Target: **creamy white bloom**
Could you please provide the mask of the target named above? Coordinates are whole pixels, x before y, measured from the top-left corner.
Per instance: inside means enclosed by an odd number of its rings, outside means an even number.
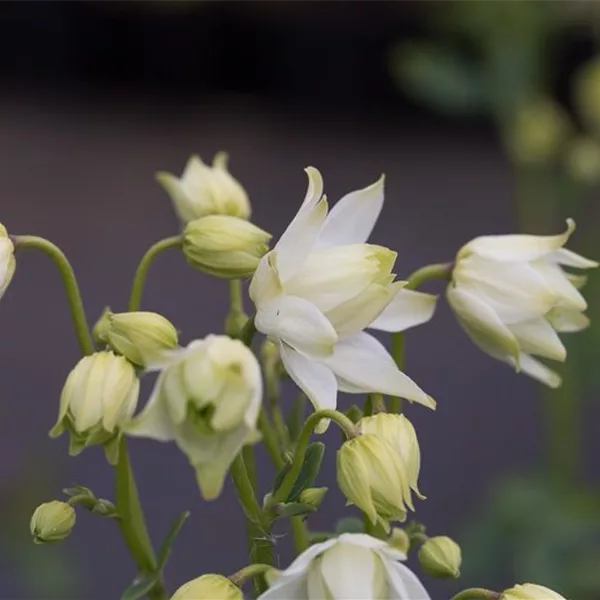
[[[259,364],[253,353],[241,342],[225,336],[212,336],[191,342],[187,347],[174,351],[168,365],[161,371],[146,407],[127,428],[126,432],[131,435],[151,438],[161,441],[174,441],[185,454],[194,468],[202,495],[207,499],[214,499],[220,494],[228,468],[244,445],[256,441],[258,436],[256,425],[262,399],[262,382]]]
[[[481,236],[466,244],[458,253],[451,283],[447,290],[447,298],[461,325],[472,340],[486,353],[509,364],[551,387],[558,387],[562,381],[558,375],[533,357],[534,355],[557,361],[565,361],[566,351],[557,333],[581,331],[590,324],[585,312],[587,304],[579,289],[585,282],[585,278],[568,273],[563,267],[587,269],[597,267],[598,263],[583,257],[563,247],[574,230],[575,224],[569,218],[567,230],[563,234],[552,236],[512,235]]]
[[[310,167],[306,169],[309,179],[308,189],[302,206],[274,248],[261,261],[250,285],[250,295],[257,307],[256,328],[279,344],[281,358],[288,373],[309,398],[316,409],[335,408],[338,389],[353,393],[378,392],[406,398],[434,408],[436,403],[397,367],[388,352],[377,339],[362,330],[369,327],[386,331],[401,331],[428,321],[434,312],[436,296],[403,289],[405,282],[394,281],[393,267],[397,254],[386,248],[365,243],[375,224],[383,205],[383,177],[369,187],[345,195],[329,213],[321,176],[316,169]]]
[[[500,600],[566,600],[563,596],[543,586],[529,583],[518,585],[510,589],[503,592],[500,597]]]
[[[344,534],[336,538],[310,547],[271,583],[271,587],[259,597],[259,600],[296,600],[301,598],[309,600],[429,600],[430,596],[413,572],[399,561],[406,560],[406,555],[390,546],[386,542],[364,534]]]
[[[0,297],[1,299],[9,285],[15,272],[16,264],[14,253],[14,245],[7,232],[4,226],[0,223]]]
[[[251,210],[249,199],[244,189],[237,180],[232,177],[227,168],[228,157],[226,153],[220,152],[215,155],[212,167],[208,166],[197,156],[192,156],[188,161],[182,176],[178,178],[170,173],[164,172],[157,173],[156,178],[171,197],[176,211],[181,221],[185,223],[210,215],[226,215],[245,219],[249,218]]]

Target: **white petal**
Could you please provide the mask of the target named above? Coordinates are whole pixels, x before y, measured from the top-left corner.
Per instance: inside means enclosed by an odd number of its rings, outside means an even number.
[[[521,371],[551,388],[556,388],[560,387],[562,380],[560,376],[537,360],[526,354],[522,354],[520,358],[520,363]]]
[[[566,359],[566,351],[556,332],[545,318],[541,317],[535,319],[508,326],[510,330],[516,337],[521,351],[529,354],[533,354],[537,355],[561,362]]]
[[[585,269],[598,267],[599,263],[593,260],[584,257],[574,252],[564,248],[560,248],[547,257],[550,261],[567,266],[577,268]]]
[[[319,170],[311,166],[304,169],[308,177],[308,185],[304,200],[303,199],[302,207],[315,205],[320,200],[323,195],[323,179]]]
[[[546,316],[546,317],[554,329],[559,332],[564,333],[577,332],[586,329],[590,324],[590,319],[582,312],[576,310],[557,307],[551,310]]]
[[[457,317],[459,322],[472,341],[485,352],[496,358],[501,359],[512,357],[517,363],[519,359],[519,346],[515,337],[492,308],[473,294],[459,287],[449,286],[447,290],[447,298],[450,305]]]
[[[525,235],[521,234],[482,236],[471,241],[460,250],[458,256],[459,260],[473,253],[483,258],[504,262],[531,261],[537,260],[561,248],[568,240],[575,228],[575,222],[571,219],[567,219],[567,230],[562,234],[550,236]]]
[[[566,274],[558,265],[545,261],[541,261],[531,264],[544,279],[549,289],[556,295],[557,299],[556,305],[563,307],[576,309],[581,311],[587,309],[587,303],[585,299],[582,295],[568,278]]]
[[[350,544],[376,551],[385,550],[391,548],[386,541],[376,538],[367,534],[359,533],[343,533],[338,538],[339,543]],[[402,558],[406,558],[403,554]]]
[[[261,259],[250,283],[249,290],[250,299],[258,306],[272,300],[283,291],[274,263],[275,262],[272,250]]]
[[[370,327],[376,329],[391,332],[400,332],[427,322],[431,319],[435,311],[438,296],[410,290],[400,289],[395,295],[390,303],[379,316],[375,321],[371,323]]]
[[[387,572],[390,590],[389,600],[431,600],[430,596],[423,585],[414,573],[404,565],[400,563],[384,560],[383,562]]]
[[[313,357],[324,357],[332,354],[334,346],[337,340],[337,333],[329,321],[314,304],[301,298],[286,295],[260,308],[256,316],[255,323],[258,330],[267,335],[282,340],[295,349]]]
[[[281,359],[286,370],[292,379],[302,390],[307,396],[316,410],[325,409],[335,409],[337,402],[337,384],[335,376],[329,368],[323,364],[309,359],[284,343],[280,347]]]
[[[382,209],[384,200],[384,184],[385,178],[382,174],[379,180],[366,188],[349,193],[337,202],[330,212],[328,216],[319,239],[319,246],[330,246],[363,243],[368,239],[374,227]]]
[[[372,336],[363,331],[342,340],[336,344],[333,355],[322,361],[339,377],[366,393],[371,392],[378,392],[404,398],[424,405],[431,408],[435,408],[435,401],[422,390],[407,376],[398,369],[393,359],[382,344]]]

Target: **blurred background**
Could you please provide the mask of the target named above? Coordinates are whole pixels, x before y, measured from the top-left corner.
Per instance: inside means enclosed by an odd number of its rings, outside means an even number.
[[[128,2],[1,2],[0,12],[0,219],[12,233],[32,233],[50,238],[64,249],[77,271],[91,323],[106,305],[124,311],[133,273],[148,245],[178,230],[169,199],[153,178],[158,169],[180,173],[192,152],[209,161],[217,150],[229,151],[231,171],[249,191],[256,224],[279,236],[304,196],[306,165],[319,167],[331,200],[387,174],[385,214],[372,238],[399,251],[398,274],[402,278],[423,264],[451,260],[461,245],[478,234],[514,232],[552,233],[564,230],[565,216],[575,217],[579,226],[570,248],[600,259],[598,189],[600,178],[600,3],[580,1],[309,2],[157,1]],[[423,456],[421,489],[428,497],[416,514],[431,535],[451,535],[464,547],[464,577],[460,583],[431,582],[432,597],[441,599],[470,584],[500,589],[517,581],[534,580],[578,600],[600,598],[599,387],[599,324],[569,340],[563,388],[552,393],[480,353],[465,337],[442,301],[433,323],[407,334],[407,372],[439,401],[436,414],[413,405],[405,409],[418,430]],[[0,532],[0,586],[4,599],[118,598],[136,574],[114,524],[80,510],[74,534],[59,548],[32,545],[28,519],[39,502],[61,497],[61,489],[76,482],[91,487],[99,496],[113,498],[113,475],[98,447],[67,460],[67,439],[51,441],[46,434],[55,422],[62,382],[79,356],[60,281],[47,257],[25,252],[0,309]],[[178,512],[189,508],[193,515],[178,539],[166,574],[171,589],[204,572],[231,573],[246,564],[242,514],[230,485],[217,503],[202,502],[186,460],[173,446],[135,440],[132,455],[153,537],[158,545]],[[183,342],[221,329],[227,309],[227,285],[190,270],[178,252],[161,256],[151,271],[143,308],[163,313],[181,329]],[[323,508],[309,523],[316,530],[329,529],[345,505],[334,484],[334,436],[319,483],[332,486]],[[593,273],[586,288],[592,318],[600,316],[600,277]],[[292,559],[289,537],[283,529],[277,543],[283,567]],[[266,456],[260,455],[264,492],[273,473]]]

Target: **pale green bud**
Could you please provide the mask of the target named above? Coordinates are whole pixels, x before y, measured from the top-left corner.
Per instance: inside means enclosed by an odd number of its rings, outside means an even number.
[[[50,433],[51,437],[59,437],[67,428],[71,434],[70,455],[76,455],[90,445],[104,445],[110,464],[116,464],[120,428],[131,419],[137,404],[139,392],[139,380],[132,364],[124,357],[106,351],[95,353],[80,360],[69,375],[62,390],[58,420]]]
[[[57,501],[53,501],[39,505],[31,516],[30,529],[35,544],[47,544],[59,542],[63,540],[69,536],[75,524],[76,517],[74,508],[65,502]]]
[[[567,168],[572,178],[578,182],[590,185],[598,183],[600,179],[600,144],[592,138],[584,137],[579,137],[573,141],[570,145],[566,159]]]
[[[212,167],[207,166],[198,156],[192,156],[188,161],[181,179],[167,172],[158,172],[156,178],[172,199],[176,211],[182,222],[187,223],[196,219],[211,215],[226,215],[243,219],[249,219],[251,210],[249,199],[243,187],[230,174],[227,167],[228,157],[226,153],[220,152],[215,155]]]
[[[307,504],[316,509],[318,509],[323,501],[327,493],[328,489],[327,487],[320,487],[318,488],[308,488],[302,491],[299,496],[298,501],[303,504]]]
[[[200,270],[214,276],[227,279],[240,279],[252,276],[256,269],[260,260],[268,252],[271,235],[247,221],[233,217],[216,215],[202,218],[188,223],[184,231],[183,244],[183,251],[189,263]]]
[[[12,279],[16,268],[16,262],[14,254],[14,245],[8,234],[6,229],[0,222],[0,298],[2,298]]]
[[[460,575],[461,559],[461,549],[451,538],[444,536],[429,538],[422,546],[419,551],[418,556],[421,565],[425,572],[431,576],[437,578],[458,578]]]
[[[171,600],[243,600],[243,592],[227,578],[223,576],[214,574],[207,574],[186,583],[177,590],[171,598]]]
[[[582,67],[576,76],[575,87],[575,103],[579,113],[589,126],[596,130],[600,130],[600,58],[595,58]]]
[[[107,345],[107,336],[110,325],[109,317],[113,314],[109,307],[105,307],[101,315],[95,324],[92,331],[93,337],[96,344],[101,345]]]
[[[142,367],[151,367],[161,363],[167,353],[178,347],[178,334],[171,322],[161,315],[153,312],[146,312],[139,311],[123,313],[108,314],[108,325],[105,335],[107,344],[115,351],[124,356],[133,363]]]
[[[344,443],[338,452],[337,459],[337,481],[349,504],[354,504],[366,514],[373,524],[380,523],[389,531],[389,521],[405,521],[407,508],[414,510],[405,466],[393,447],[387,442],[373,435],[368,434],[359,436]]]
[[[500,596],[500,600],[566,600],[563,596],[543,586],[529,583],[517,585],[510,589],[504,591]]]
[[[411,543],[410,538],[404,529],[398,528],[393,528],[389,537],[387,541],[390,546],[394,548],[407,555],[410,549]]]

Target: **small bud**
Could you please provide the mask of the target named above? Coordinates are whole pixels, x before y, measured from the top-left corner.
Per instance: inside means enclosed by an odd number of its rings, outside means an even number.
[[[6,228],[0,223],[0,298],[2,298],[12,279],[16,268],[16,262],[14,254],[14,245],[7,232]]]
[[[224,215],[246,219],[250,217],[251,208],[248,197],[243,187],[232,177],[227,168],[227,153],[220,152],[214,158],[212,167],[207,166],[198,156],[192,156],[188,161],[182,177],[178,178],[170,173],[162,172],[157,173],[156,178],[172,199],[176,211],[182,223],[187,223],[196,219],[211,215]]]
[[[600,58],[595,58],[582,67],[576,76],[575,87],[575,102],[577,109],[581,116],[589,126],[597,131],[600,130]]]
[[[38,506],[31,517],[30,528],[34,543],[39,544],[47,544],[60,542],[69,536],[75,524],[76,517],[74,508],[65,502],[56,501],[52,501]]]
[[[409,537],[405,530],[400,528],[393,528],[390,536],[388,539],[388,544],[394,548],[407,555],[410,549],[411,542]]]
[[[50,433],[51,437],[59,437],[67,428],[71,434],[70,455],[77,455],[87,447],[93,445],[103,445],[110,463],[116,465],[120,427],[130,420],[137,405],[139,390],[139,380],[132,364],[123,357],[107,351],[95,353],[80,360],[68,376],[61,395],[58,421]]]
[[[436,578],[457,578],[460,576],[461,556],[461,548],[451,538],[444,536],[439,536],[428,539],[419,550],[418,557],[421,565],[425,572],[429,575]]]
[[[305,504],[309,505],[316,509],[318,509],[323,501],[327,493],[328,489],[327,487],[320,487],[318,488],[308,488],[302,491],[299,496],[299,502]]]
[[[183,246],[183,251],[189,263],[194,267],[213,276],[228,279],[240,279],[252,276],[256,269],[261,259],[268,251],[268,244],[271,236],[248,221],[233,217],[216,215],[202,218],[188,223],[184,231]]]
[[[106,331],[106,341],[113,350],[122,355],[135,364],[146,368],[155,366],[163,361],[166,354],[178,347],[178,336],[177,331],[170,321],[161,315],[153,312],[145,312],[139,311],[113,314],[108,315],[108,327]]]
[[[177,590],[171,598],[171,600],[243,600],[243,592],[227,578],[223,576],[214,574],[207,574],[186,583]]]
[[[96,344],[101,345],[107,345],[107,336],[110,325],[109,317],[113,314],[109,307],[105,307],[101,315],[95,324],[92,331],[94,340]]]
[[[600,144],[592,138],[581,137],[574,140],[569,147],[566,159],[567,163],[567,168],[572,178],[577,182],[590,185],[596,184],[600,179]]]
[[[565,600],[565,598],[559,594],[543,586],[529,583],[517,585],[510,589],[504,591],[500,596],[500,600]]]

